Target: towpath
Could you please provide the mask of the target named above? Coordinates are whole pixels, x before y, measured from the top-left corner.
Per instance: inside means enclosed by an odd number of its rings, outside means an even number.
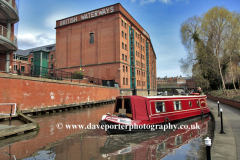
[[[215,128],[214,139],[211,151],[211,158],[213,159],[224,160],[228,159],[229,160],[240,160],[240,109],[224,104],[220,103],[220,108],[224,109],[223,110],[223,129],[225,133],[226,134],[220,134],[221,126],[220,116],[219,118],[218,115],[218,106],[216,101],[213,101],[208,99],[208,105],[215,119]]]

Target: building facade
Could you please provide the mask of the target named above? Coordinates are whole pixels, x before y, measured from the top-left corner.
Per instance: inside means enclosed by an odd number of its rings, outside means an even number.
[[[55,52],[56,60],[56,68],[71,72],[82,70],[85,76],[101,79],[103,85],[106,83],[113,87],[118,85],[121,89],[121,95],[131,95],[137,92],[137,95],[156,95],[157,90],[156,69],[156,56],[149,35],[133,17],[119,4],[116,4],[98,9],[74,16],[56,21],[56,48]]]
[[[3,0],[1,1],[0,10],[0,70],[5,72],[9,72],[11,69],[12,65],[10,60],[14,59],[13,58],[13,52],[17,51],[18,48],[17,43],[17,39],[15,35],[14,34],[14,24],[18,22],[19,20],[18,10],[15,0]]]

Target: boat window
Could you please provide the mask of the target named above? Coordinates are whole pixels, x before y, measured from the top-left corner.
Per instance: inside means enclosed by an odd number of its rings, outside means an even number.
[[[124,99],[124,109],[126,109],[126,113],[130,113],[131,115],[132,111],[131,113],[131,108],[130,99]]]
[[[155,102],[156,113],[163,112],[165,112],[165,103],[163,102]]]
[[[174,101],[174,109],[177,110],[181,110],[182,109],[181,105],[181,101]]]
[[[117,99],[116,108],[115,112],[119,112],[119,109],[122,109],[122,99]]]
[[[192,107],[192,104],[190,100],[189,102],[189,106]]]
[[[197,99],[197,106],[199,106],[199,101]]]

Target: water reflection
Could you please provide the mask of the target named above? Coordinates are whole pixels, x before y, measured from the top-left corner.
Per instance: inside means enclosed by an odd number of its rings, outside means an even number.
[[[212,122],[209,117],[206,117],[202,120],[199,118],[192,119],[178,123],[191,125],[196,123],[200,126],[200,130],[187,130],[187,129],[172,131],[174,130],[148,132],[136,133],[137,134],[115,135],[108,136],[104,130],[97,129],[95,130],[76,130],[72,129],[70,130],[64,129],[60,130],[56,128],[56,124],[60,122],[64,124],[80,124],[87,125],[90,123],[97,125],[102,115],[112,111],[114,106],[112,104],[99,107],[81,109],[79,110],[66,111],[62,113],[57,113],[32,117],[38,121],[41,127],[39,132],[36,137],[32,136],[29,140],[27,139],[11,144],[11,154],[15,155],[16,159],[34,160],[37,159],[72,159],[70,160],[79,159],[133,159],[168,159],[204,159],[205,147],[204,148],[203,136],[206,136],[208,128],[211,128]],[[0,148],[0,153],[9,153],[9,146]],[[1,159],[11,159],[7,155],[1,156]],[[11,158],[14,159],[12,155]]]
[[[129,135],[111,136],[106,140],[105,146],[100,148],[100,153],[102,153],[102,157],[110,157],[118,155],[122,155],[128,153],[133,153],[133,159],[161,159],[172,153],[175,153],[177,149],[185,145],[190,145],[190,141],[194,139],[198,139],[198,141],[207,133],[209,117],[207,117],[203,120],[199,120],[196,118],[187,121],[183,121],[177,125],[184,124],[188,124],[188,128],[192,126],[196,126],[196,122],[199,125],[200,129],[181,129],[175,131],[171,130],[165,131],[159,131],[133,134]],[[186,150],[185,149],[181,151],[183,155],[190,155],[186,152],[190,150]],[[202,157],[202,155],[198,156],[199,155],[194,155],[194,157]],[[179,157],[176,158],[179,159]]]

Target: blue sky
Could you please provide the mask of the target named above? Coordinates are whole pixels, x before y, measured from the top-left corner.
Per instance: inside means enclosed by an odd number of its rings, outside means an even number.
[[[162,77],[166,76],[170,77],[175,76],[186,76],[180,71],[179,59],[186,56],[186,51],[181,43],[180,34],[180,30],[181,24],[189,18],[195,15],[199,16],[206,12],[214,6],[223,6],[229,10],[239,12],[240,0],[124,0],[120,1],[112,0],[92,0],[88,1],[84,0],[20,0],[18,4],[19,6],[19,12],[20,20],[18,24],[18,41],[19,49],[28,49],[34,47],[51,44],[55,43],[55,30],[56,20],[62,19],[68,17],[92,10],[110,5],[112,4],[119,3],[128,11],[149,34],[157,57],[157,77]]]

